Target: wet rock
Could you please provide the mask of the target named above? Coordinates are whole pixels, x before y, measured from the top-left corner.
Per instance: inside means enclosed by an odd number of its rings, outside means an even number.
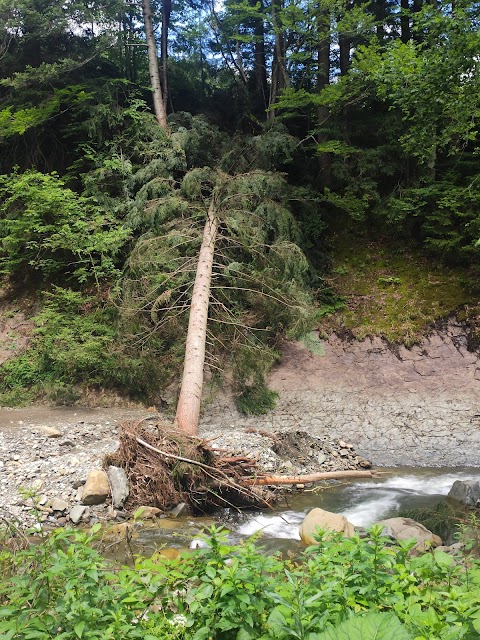
[[[149,506],[141,506],[137,509],[138,517],[143,520],[148,519],[152,519],[159,515],[162,511],[158,508]]]
[[[204,549],[209,548],[209,546],[207,542],[203,539],[199,538],[193,538],[190,543],[189,546],[190,549]]]
[[[355,531],[354,527],[344,516],[327,511],[320,508],[313,508],[307,515],[301,525],[299,531],[300,536],[305,545],[319,544],[312,536],[320,529],[335,532],[341,532],[345,536],[349,537],[354,535]]]
[[[414,549],[415,551],[424,552],[431,548],[435,548],[443,544],[440,537],[434,534],[423,525],[409,518],[396,517],[380,521],[378,524],[383,526],[383,533],[399,541],[415,539],[416,543]]]
[[[114,509],[122,508],[129,495],[129,483],[125,471],[121,467],[109,466],[107,472],[108,477],[110,484],[112,496],[112,501]]]
[[[185,513],[187,509],[187,505],[184,503],[179,503],[169,514],[170,517],[176,518],[180,516]]]
[[[102,470],[94,470],[89,473],[86,483],[83,488],[82,503],[85,505],[96,505],[105,502],[110,492],[110,486],[107,474]]]
[[[448,497],[469,507],[480,507],[480,481],[468,480],[470,481],[456,480],[448,493]]]
[[[77,524],[82,518],[84,514],[88,509],[88,507],[84,505],[76,505],[70,510],[69,515],[69,519],[71,520],[73,524]]]
[[[134,524],[129,522],[125,522],[123,523],[117,524],[110,527],[105,531],[103,538],[104,541],[108,541],[117,542],[123,540],[128,536],[131,535],[134,530]]]

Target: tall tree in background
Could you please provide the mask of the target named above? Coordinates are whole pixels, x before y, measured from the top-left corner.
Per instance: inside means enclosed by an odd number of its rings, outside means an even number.
[[[147,45],[149,72],[150,81],[152,92],[154,111],[157,120],[160,126],[166,131],[168,130],[166,108],[161,87],[156,43],[153,26],[153,15],[150,0],[142,0],[142,7]],[[166,58],[163,62],[166,70]],[[165,43],[166,41],[166,32],[165,34]]]

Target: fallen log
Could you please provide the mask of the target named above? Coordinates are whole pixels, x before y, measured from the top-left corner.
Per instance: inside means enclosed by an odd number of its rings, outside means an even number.
[[[351,470],[345,471],[320,472],[311,474],[296,476],[258,476],[254,478],[242,479],[242,483],[249,486],[268,485],[301,484],[316,482],[323,480],[353,478],[351,479],[366,478],[371,478],[378,477],[378,473],[374,471],[362,471]]]

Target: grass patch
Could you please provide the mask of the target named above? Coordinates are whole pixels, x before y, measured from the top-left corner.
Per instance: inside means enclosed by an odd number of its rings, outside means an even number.
[[[374,240],[362,235],[344,234],[336,237],[333,249],[333,265],[328,281],[335,293],[344,300],[344,307],[323,321],[322,327],[325,332],[347,332],[360,340],[370,336],[380,336],[393,343],[403,343],[409,346],[419,342],[435,321],[447,317],[474,300],[478,287],[466,269],[446,267],[435,263],[428,257],[412,248],[407,248],[382,240]]]

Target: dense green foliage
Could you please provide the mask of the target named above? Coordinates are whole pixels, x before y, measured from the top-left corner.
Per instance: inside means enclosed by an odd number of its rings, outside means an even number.
[[[239,546],[229,546],[224,532],[211,528],[207,548],[169,560],[158,555],[151,559],[138,559],[135,568],[114,569],[92,548],[93,536],[84,532],[59,530],[23,551],[1,551],[0,632],[6,640],[100,638],[124,638],[206,640],[284,640],[291,638],[306,640],[337,640],[358,638],[364,640],[428,640],[433,637],[444,640],[469,640],[478,637],[480,626],[480,567],[477,560],[467,556],[456,561],[442,551],[427,553],[419,557],[409,556],[410,544],[392,545],[376,527],[364,539],[319,533],[320,545],[309,548],[295,561],[264,554],[251,540]]]
[[[180,367],[196,254],[210,197],[216,200],[220,222],[208,338],[210,378],[226,377],[234,386],[241,408],[255,412],[273,405],[265,385],[265,373],[275,359],[279,338],[310,331],[322,302],[327,310],[339,307],[329,273],[331,238],[342,226],[360,230],[368,236],[388,236],[468,272],[478,266],[480,246],[478,156],[480,8],[475,0],[429,3],[413,0],[358,2],[294,0],[228,1],[220,8],[198,3],[152,1],[159,45],[161,82],[169,117],[169,131],[161,130],[150,111],[152,98],[140,7],[116,2],[64,3],[61,8],[53,0],[0,0],[0,271],[14,298],[20,286],[40,288],[51,303],[61,289],[97,300],[79,308],[70,339],[58,330],[57,319],[45,308],[29,355],[0,368],[2,390],[13,398],[56,381],[59,385],[89,384],[115,388],[153,402],[160,399],[162,386],[174,379]],[[438,310],[397,321],[388,338],[413,342],[429,322],[466,301],[457,289]],[[407,291],[405,276],[381,273],[377,285]],[[78,366],[67,365],[67,349],[78,355]],[[57,353],[48,363],[40,354],[52,347]],[[355,314],[344,322],[364,323],[364,318]],[[375,331],[367,320],[359,336]],[[145,382],[162,371],[156,385]]]

